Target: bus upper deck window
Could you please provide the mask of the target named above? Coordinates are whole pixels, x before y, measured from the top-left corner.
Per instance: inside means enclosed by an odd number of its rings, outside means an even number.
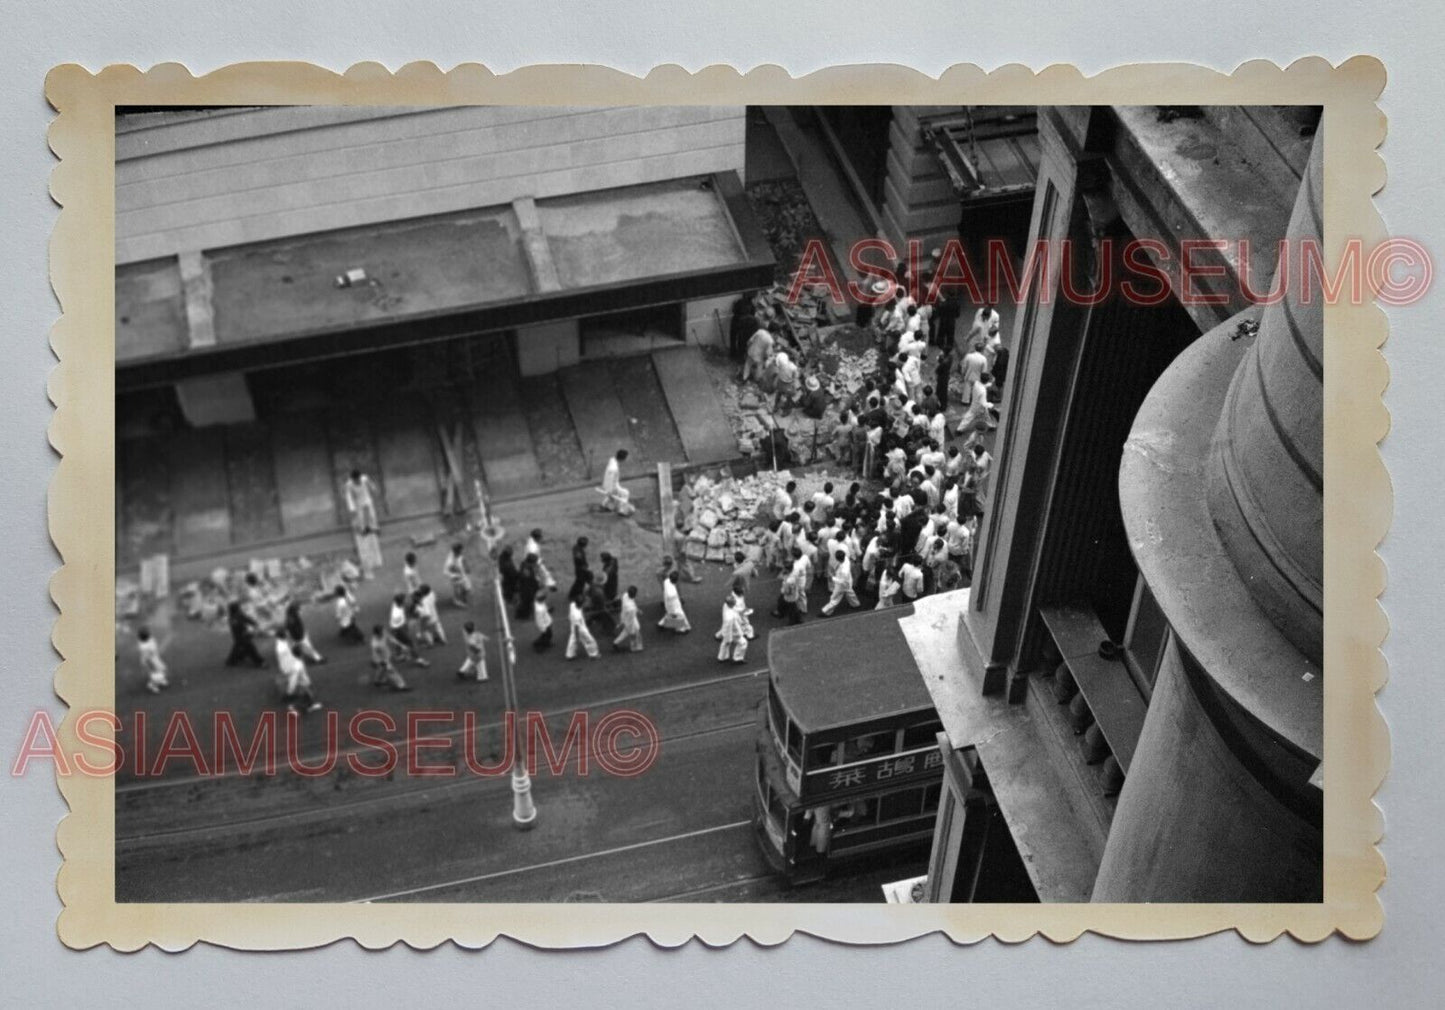
[[[809,750],[808,763],[809,770],[829,767],[841,763],[841,745],[834,743],[827,743],[814,746]]]
[[[903,730],[902,745],[902,750],[911,750],[935,744],[937,733],[941,731],[941,723],[935,720],[908,727]]]
[[[883,755],[893,752],[895,734],[894,730],[861,735],[845,742],[842,756],[845,763]]]
[[[795,763],[801,765],[802,759],[802,733],[796,724],[788,719],[787,726],[787,736],[786,745],[789,758]]]

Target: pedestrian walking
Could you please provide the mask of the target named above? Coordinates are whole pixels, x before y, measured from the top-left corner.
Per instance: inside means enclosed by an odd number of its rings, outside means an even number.
[[[534,595],[531,615],[538,634],[532,645],[534,651],[541,652],[551,647],[553,643],[553,619],[546,591],[539,589]]]
[[[640,616],[637,602],[638,588],[634,585],[628,587],[621,599],[620,616],[620,631],[613,640],[614,650],[619,651],[627,650],[633,652],[643,651],[643,646],[640,631]]]
[[[519,569],[514,559],[514,552],[512,546],[502,547],[498,555],[497,564],[502,587],[503,600],[509,605],[514,605],[522,598]],[[530,600],[533,594],[526,594],[525,599]]]
[[[790,571],[781,584],[778,604],[774,616],[786,618],[789,626],[803,623],[803,612],[800,602],[806,598],[800,580],[795,572]]]
[[[949,386],[955,362],[954,354],[951,344],[942,350],[936,363],[934,373],[934,382],[935,394],[941,405],[946,411],[949,401]]]
[[[977,496],[981,498],[986,496],[988,481],[991,471],[993,458],[981,442],[973,445],[971,450],[972,456],[971,468]]]
[[[388,619],[387,634],[394,655],[423,667],[429,666],[429,662],[421,656],[418,644],[412,634],[408,614],[408,596],[404,593],[397,593],[393,597]]]
[[[781,520],[788,518],[795,509],[796,504],[794,498],[797,488],[796,481],[789,480],[785,486],[775,487],[771,506],[774,519]]]
[[[619,587],[619,568],[617,558],[609,552],[603,551],[599,556],[602,568],[602,589],[604,597],[610,607],[618,601]]]
[[[290,640],[283,629],[278,629],[275,638],[275,649],[278,666],[277,682],[284,704],[293,711],[303,713],[320,709],[322,705],[315,697],[305,664],[295,651],[295,643]]]
[[[148,627],[142,626],[136,632],[138,656],[141,668],[146,677],[145,686],[146,690],[153,694],[157,694],[170,685],[168,677],[168,668],[160,654],[158,642],[154,639]]]
[[[891,566],[883,569],[879,578],[878,589],[878,601],[874,609],[881,610],[894,606],[901,588],[898,574]]]
[[[228,625],[232,640],[232,646],[224,664],[229,667],[246,662],[258,668],[264,668],[267,664],[254,643],[254,637],[259,629],[258,623],[252,614],[248,613],[240,600],[232,600],[228,605]]]
[[[970,343],[977,341],[985,343],[999,331],[1000,318],[992,302],[987,302],[975,312],[969,334]]]
[[[539,595],[545,598],[537,572],[535,560],[532,556],[526,556],[518,569],[515,617],[519,620],[528,620],[532,618],[535,602]]]
[[[429,584],[423,583],[418,587],[411,600],[417,616],[417,621],[421,636],[425,644],[447,644],[447,637],[439,615],[439,610],[435,593]]]
[[[793,562],[789,577],[795,581],[797,593],[794,601],[800,614],[806,614],[808,609],[808,591],[812,582],[812,570],[810,558],[803,548],[809,544],[806,534],[800,536],[798,545],[793,549]]]
[[[486,665],[486,644],[489,638],[477,629],[474,622],[468,621],[463,624],[463,637],[467,655],[457,673],[459,679],[472,679],[479,682],[488,680]]]
[[[358,469],[352,469],[344,487],[344,495],[354,531],[362,536],[376,533],[379,529],[375,501],[376,486],[371,478]]]
[[[557,582],[548,569],[542,557],[542,546],[544,539],[542,530],[538,528],[532,530],[526,543],[525,555],[534,559],[537,575],[541,583],[549,592],[557,589]]]
[[[403,557],[402,580],[404,593],[414,594],[422,582],[418,566],[418,559],[415,552],[407,552]]]
[[[334,610],[338,628],[338,636],[344,643],[356,645],[365,642],[366,638],[356,622],[359,610],[356,599],[346,584],[338,584],[333,591]]]
[[[718,662],[731,661],[735,663],[744,663],[748,641],[742,621],[741,602],[734,606],[735,597],[729,597],[723,608],[723,623],[718,636],[720,643],[718,655]]]
[[[899,571],[899,579],[902,597],[905,603],[912,603],[924,594],[924,575],[916,555],[909,554]]]
[[[683,634],[691,631],[691,626],[684,611],[678,587],[679,575],[675,570],[668,574],[662,585],[663,593],[664,615],[658,623],[659,627],[667,628],[678,634]]]
[[[990,376],[985,371],[972,381],[968,408],[956,428],[957,434],[970,434],[971,439],[992,426],[988,406],[987,393]]]
[[[443,567],[443,571],[450,583],[452,604],[457,607],[465,607],[469,605],[473,586],[462,542],[453,543]]]
[[[831,593],[829,601],[821,610],[822,614],[830,616],[835,612],[839,604],[846,600],[850,608],[857,609],[861,605],[855,589],[851,565],[846,551],[838,548],[832,557],[835,565],[831,583]]]
[[[825,524],[831,521],[832,513],[836,503],[834,495],[834,485],[830,482],[825,482],[821,490],[815,493],[811,499],[814,506],[814,521],[820,524]]]
[[[579,594],[584,586],[587,579],[591,577],[590,563],[587,556],[589,541],[586,536],[581,536],[576,541],[571,551],[574,570],[574,581],[568,591],[568,596],[571,597]]]
[[[600,623],[602,635],[610,637],[616,633],[616,622],[613,616],[611,603],[607,600],[603,588],[589,571],[584,585],[581,600],[586,618],[589,622],[594,621]]]
[[[624,517],[632,515],[637,509],[630,502],[630,492],[622,485],[620,477],[620,465],[627,460],[630,452],[626,449],[618,449],[614,455],[609,459],[604,471],[601,490],[604,496],[604,507]]]
[[[322,665],[326,660],[314,647],[309,638],[301,614],[299,601],[292,601],[286,607],[284,614],[283,627],[294,646],[294,651],[305,660]]]
[[[369,644],[372,673],[371,684],[376,687],[388,687],[394,691],[410,691],[410,687],[394,666],[392,646],[381,624],[375,624],[372,629]]]
[[[598,658],[599,652],[597,643],[587,626],[581,594],[576,594],[569,599],[569,636],[564,655],[567,660],[575,659],[580,645],[590,659]]]

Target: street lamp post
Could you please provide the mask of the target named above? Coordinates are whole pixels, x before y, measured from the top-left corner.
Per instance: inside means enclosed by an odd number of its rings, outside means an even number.
[[[531,783],[522,751],[523,740],[519,725],[520,709],[515,682],[514,669],[516,651],[497,561],[503,538],[503,529],[490,517],[479,480],[476,485],[480,523],[479,533],[487,554],[493,564],[493,588],[499,644],[499,652],[504,694],[504,732],[508,734],[511,759],[511,785],[513,796],[513,824],[518,830],[528,830],[535,825],[537,811],[531,795]]]

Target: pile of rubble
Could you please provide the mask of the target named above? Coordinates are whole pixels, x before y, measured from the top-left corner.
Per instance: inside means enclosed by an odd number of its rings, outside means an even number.
[[[263,626],[280,625],[286,605],[292,601],[321,602],[343,581],[353,584],[361,578],[361,571],[345,556],[317,561],[301,556],[287,559],[253,559],[243,568],[218,567],[205,577],[185,583],[174,593],[179,614],[217,631],[227,631],[227,613],[229,601],[244,597],[246,575],[254,573],[260,588],[260,598],[257,608]],[[118,625],[146,620],[155,607],[170,599],[163,586],[159,592],[123,575],[115,581],[116,617]]]
[[[775,414],[771,408],[773,398],[757,385],[738,381],[735,372],[729,380],[717,383],[719,401],[738,441],[739,455],[746,456],[768,452],[768,433],[776,426],[786,434],[795,465],[807,465],[832,457],[831,445],[832,431],[838,420],[837,400],[854,395],[868,377],[876,374],[879,366],[878,351],[873,346],[856,353],[848,350],[828,338],[840,328],[821,331],[819,341],[804,357],[804,375],[818,378],[831,401],[822,418],[811,418],[796,407],[785,415]]]
[[[765,471],[743,478],[727,476],[717,479],[699,476],[687,482],[678,498],[691,525],[684,546],[687,556],[692,559],[732,563],[734,552],[741,551],[755,559],[760,550],[758,544],[767,525],[772,519],[772,504],[777,489],[794,480],[798,484],[793,497],[799,504],[808,500],[831,480],[840,495],[853,478],[832,476],[825,472],[803,473],[782,470]]]

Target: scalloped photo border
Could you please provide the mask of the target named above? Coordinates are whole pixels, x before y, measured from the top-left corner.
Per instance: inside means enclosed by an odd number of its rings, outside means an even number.
[[[49,437],[60,459],[48,493],[50,531],[64,564],[50,582],[58,614],[52,639],[62,657],[54,688],[70,710],[60,729],[61,747],[76,752],[75,713],[114,707],[114,478],[114,114],[117,106],[294,104],[383,105],[882,104],[1323,105],[1327,260],[1333,270],[1343,235],[1379,243],[1386,232],[1370,198],[1384,186],[1385,119],[1376,104],[1387,76],[1379,60],[1361,55],[1336,66],[1315,56],[1284,67],[1252,61],[1227,74],[1191,64],[1135,64],[1087,76],[1071,66],[981,68],[957,64],[936,79],[897,65],[838,66],[795,78],[773,64],[746,72],[714,65],[693,73],[669,64],[641,78],[600,66],[530,66],[499,75],[473,63],[444,72],[432,63],[410,63],[393,72],[376,63],[358,63],[343,73],[299,62],[243,63],[195,77],[181,64],[109,66],[94,74],[77,65],[59,65],[46,76],[45,95],[58,114],[48,133],[56,157],[49,190],[61,208],[50,246],[51,282],[63,312],[50,334],[57,361],[47,384],[55,411]],[[595,948],[641,934],[660,945],[728,945],[743,937],[772,946],[799,932],[846,943],[880,945],[940,931],[959,944],[983,939],[1071,941],[1086,931],[1125,939],[1177,939],[1234,930],[1253,943],[1288,935],[1312,943],[1337,932],[1352,939],[1370,939],[1382,929],[1382,816],[1372,799],[1390,764],[1388,732],[1374,699],[1385,678],[1384,565],[1374,552],[1389,527],[1393,492],[1377,446],[1388,430],[1384,312],[1369,304],[1326,306],[1325,445],[1325,734],[1324,901],[1318,904],[745,905],[519,904],[121,904],[114,900],[114,792],[111,780],[78,775],[57,779],[70,811],[58,827],[59,938],[70,947],[185,949],[199,942],[241,949],[303,949],[350,938],[370,949],[392,945],[484,947],[502,935],[541,948]]]

